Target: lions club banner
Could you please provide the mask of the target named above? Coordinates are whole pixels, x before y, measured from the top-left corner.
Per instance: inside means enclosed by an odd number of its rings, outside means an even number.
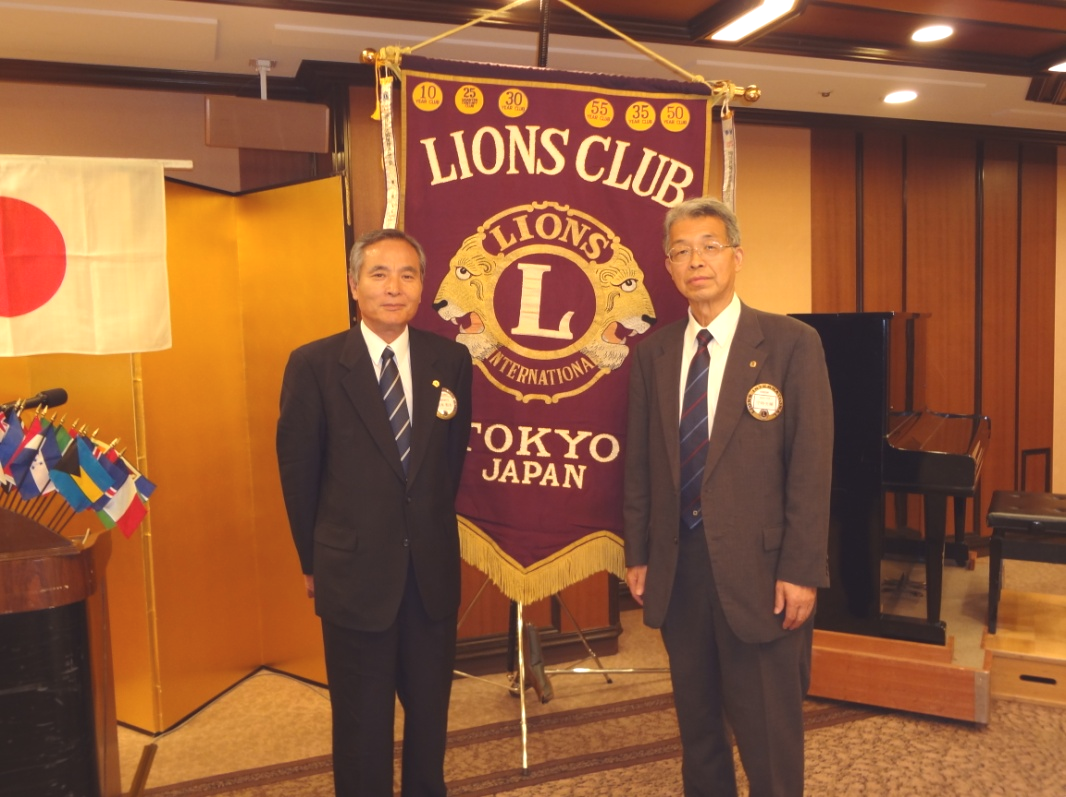
[[[435,61],[407,56],[403,62],[403,228],[424,244],[429,264],[417,325],[456,340],[468,348],[475,364],[473,431],[458,506],[463,557],[491,577],[508,597],[527,604],[604,569],[624,576],[621,518],[629,348],[654,328],[682,316],[685,306],[663,266],[662,219],[672,205],[704,193],[709,159],[711,97],[706,85]]]

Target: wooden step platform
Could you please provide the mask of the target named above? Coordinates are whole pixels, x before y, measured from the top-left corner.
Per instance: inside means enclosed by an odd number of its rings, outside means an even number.
[[[983,645],[991,661],[991,692],[994,697],[1055,705],[1066,705],[1066,596],[1018,592],[1004,590],[1000,599],[997,633],[984,635]]]
[[[990,675],[987,662],[979,669],[955,663],[953,636],[943,646],[826,631],[815,629],[810,695],[987,724],[989,720],[990,698]]]

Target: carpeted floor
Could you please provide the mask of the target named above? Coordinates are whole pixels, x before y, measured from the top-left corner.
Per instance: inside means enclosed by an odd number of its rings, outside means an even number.
[[[541,705],[529,691],[528,772],[522,772],[518,701],[508,693],[503,675],[483,680],[460,679],[454,684],[447,772],[450,797],[600,797],[622,795],[665,797],[680,794],[679,748],[667,674],[617,675],[609,686],[601,676],[553,676],[555,700]],[[1007,797],[1066,797],[1066,707],[992,699],[991,721],[985,726],[827,701],[808,701],[806,794],[817,796],[1003,795]],[[325,690],[267,670],[245,680],[174,731],[156,738],[120,728],[121,770],[127,791],[143,746],[152,741],[159,747],[148,783],[147,797],[332,797],[329,761],[329,706]],[[626,611],[618,656],[603,659],[607,667],[655,667],[665,663],[658,634],[643,627],[637,611]],[[1062,567],[1012,562],[1008,574],[1008,587],[1051,593],[1066,590]],[[961,575],[979,588],[988,570]],[[974,606],[971,620],[980,626],[984,606]]]
[[[1066,709],[996,700],[993,723],[986,727],[825,701],[807,702],[807,794],[828,796],[999,795],[1022,797],[1063,797],[1066,793]],[[671,697],[662,695],[532,718],[529,724],[531,765],[526,773],[516,763],[519,728],[515,720],[450,733],[447,769],[450,797],[593,797],[624,795],[665,796],[680,794],[679,747]],[[149,789],[147,797],[333,797],[329,755]],[[747,793],[742,775],[741,794]]]
[[[671,695],[659,695],[535,717],[528,722],[530,757],[535,762],[525,771],[508,763],[519,763],[513,756],[521,727],[515,719],[449,733],[447,772],[450,797],[481,797],[509,792],[527,793],[540,786],[545,794],[577,794],[565,782],[593,778],[601,790],[610,782],[631,781],[630,773],[650,766],[654,771],[663,761],[672,761],[676,771],[680,749]],[[317,757],[148,790],[149,797],[187,797],[288,794],[312,797],[331,795],[330,756]],[[882,710],[825,701],[809,701],[806,707],[806,725],[809,731],[877,716]],[[645,784],[639,794],[655,794],[650,784]]]

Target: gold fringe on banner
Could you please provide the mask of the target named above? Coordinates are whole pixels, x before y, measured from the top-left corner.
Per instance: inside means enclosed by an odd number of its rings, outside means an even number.
[[[523,567],[503,550],[483,531],[465,518],[459,517],[460,549],[463,560],[486,575],[508,599],[526,605],[558,593],[567,587],[605,570],[622,579],[626,578],[622,539],[608,531],[594,532],[528,567]]]

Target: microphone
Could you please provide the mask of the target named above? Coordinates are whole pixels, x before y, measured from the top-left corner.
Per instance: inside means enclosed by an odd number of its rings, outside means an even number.
[[[31,409],[43,405],[52,408],[60,406],[66,403],[68,398],[66,390],[61,388],[51,388],[53,389],[42,390],[37,394],[25,400],[21,405],[23,409]],[[16,408],[18,401],[0,405],[0,412],[7,413]]]

